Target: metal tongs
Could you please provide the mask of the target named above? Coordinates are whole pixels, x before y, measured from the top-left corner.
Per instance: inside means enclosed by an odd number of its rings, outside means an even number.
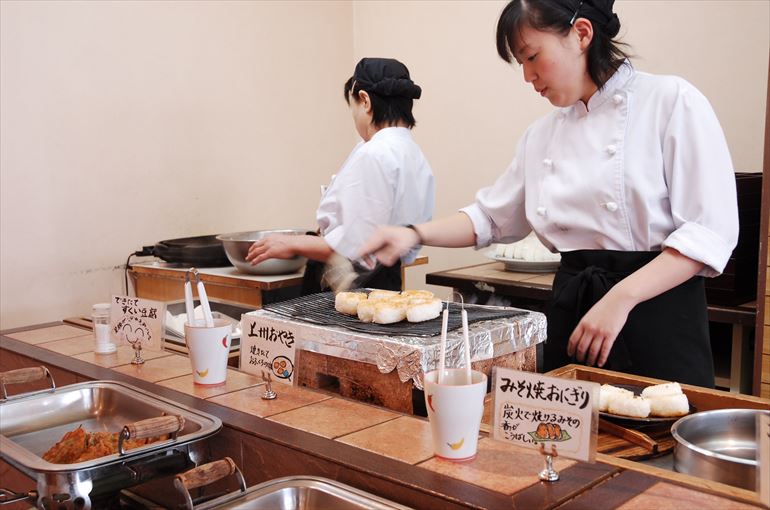
[[[200,302],[203,309],[205,325],[207,327],[214,327],[213,317],[206,291],[199,272],[196,268],[192,267],[185,273],[185,284],[184,288],[185,296],[185,309],[187,317],[187,321],[190,326],[196,326],[196,319],[194,315],[194,308],[191,277],[191,273],[195,278]]]

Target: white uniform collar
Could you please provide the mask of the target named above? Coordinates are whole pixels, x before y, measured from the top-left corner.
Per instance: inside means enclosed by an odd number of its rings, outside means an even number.
[[[616,93],[617,90],[623,88],[633,76],[635,72],[630,62],[626,59],[618,69],[605,83],[603,87],[599,89],[590,97],[587,108],[583,102],[579,101],[572,106],[575,112],[582,116],[599,107]]]
[[[409,128],[401,127],[387,127],[379,130],[370,138],[370,142],[380,137],[396,136],[407,137],[411,137],[411,131]]]

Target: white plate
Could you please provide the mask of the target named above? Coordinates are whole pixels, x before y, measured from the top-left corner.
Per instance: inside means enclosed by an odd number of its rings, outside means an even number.
[[[528,261],[497,256],[494,251],[490,251],[485,255],[489,258],[504,263],[505,270],[515,272],[531,272],[535,273],[550,272],[555,272],[559,267],[561,261]]]

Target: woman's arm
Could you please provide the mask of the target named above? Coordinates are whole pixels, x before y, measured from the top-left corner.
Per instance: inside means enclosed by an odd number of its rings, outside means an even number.
[[[637,304],[657,296],[681,284],[699,273],[705,265],[689,258],[670,248],[666,248],[653,260],[618,283],[586,313],[570,337],[567,350],[568,354],[589,365],[596,364],[601,367],[606,363],[615,340],[626,321],[629,313]]]
[[[451,216],[416,225],[411,228],[401,227],[380,227],[362,246],[359,254],[362,258],[373,253],[383,265],[391,266],[413,247],[419,245],[446,247],[461,247],[474,246],[476,240],[473,225],[469,217],[463,213],[457,213]]]
[[[255,265],[269,258],[288,259],[297,256],[302,256],[325,263],[333,251],[322,237],[309,235],[286,235],[276,234],[264,238],[252,244],[245,259]]]

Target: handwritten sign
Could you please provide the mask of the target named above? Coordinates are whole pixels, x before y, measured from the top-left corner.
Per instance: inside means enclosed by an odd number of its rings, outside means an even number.
[[[770,414],[764,413],[759,415],[757,420],[758,442],[757,440],[758,448],[757,452],[758,457],[757,482],[756,486],[759,493],[761,503],[770,509]]]
[[[600,384],[545,376],[540,374],[495,367],[493,371],[493,439],[511,443],[527,448],[540,449],[542,443],[549,453],[554,444],[558,455],[584,461],[593,461],[596,450],[598,419],[598,403]]]
[[[164,328],[165,312],[166,304],[161,302],[126,296],[112,296],[110,312],[111,338],[120,344],[132,346],[139,342],[142,349],[153,350],[161,350],[162,339]]]
[[[296,335],[290,326],[278,325],[274,323],[265,321],[258,317],[242,315],[241,332],[240,369],[244,372],[259,375],[265,370],[272,374],[278,382],[286,384],[293,384],[294,375],[296,344]]]

